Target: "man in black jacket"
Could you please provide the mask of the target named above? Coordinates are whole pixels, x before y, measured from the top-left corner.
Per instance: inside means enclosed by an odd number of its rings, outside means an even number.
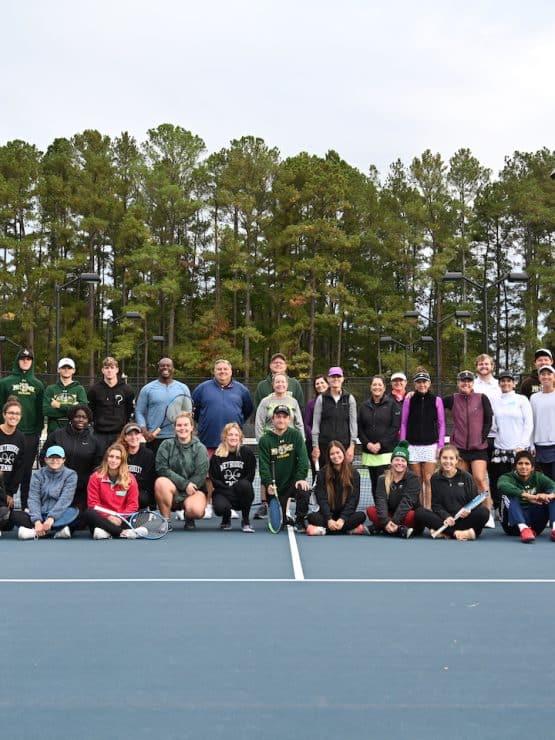
[[[103,361],[101,371],[103,376],[101,380],[89,387],[87,394],[90,408],[92,412],[95,436],[101,443],[104,450],[116,440],[124,426],[132,416],[134,409],[134,392],[131,387],[118,377],[119,368],[118,361],[112,357],[106,357]]]

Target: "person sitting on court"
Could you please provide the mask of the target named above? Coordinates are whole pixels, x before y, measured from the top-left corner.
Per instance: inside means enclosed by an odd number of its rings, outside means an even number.
[[[416,526],[423,529],[427,526],[432,533],[444,526],[448,526],[441,538],[463,540],[474,540],[479,537],[489,517],[489,511],[486,505],[480,505],[471,510],[464,509],[465,504],[470,503],[478,494],[474,479],[470,473],[462,470],[458,467],[459,459],[458,449],[449,443],[440,450],[438,462],[438,469],[431,477],[431,510],[423,507],[417,508],[415,516]],[[458,519],[454,517],[462,509],[462,513]]]
[[[533,456],[528,450],[522,450],[516,454],[514,470],[501,476],[497,482],[498,490],[501,495],[501,522],[504,532],[511,536],[520,536],[522,542],[527,544],[533,543],[535,539],[546,527],[550,522],[551,526],[551,540],[555,542],[555,482],[544,474],[535,470]]]
[[[360,475],[346,459],[345,448],[341,442],[333,440],[328,447],[328,456],[329,462],[317,474],[315,489],[315,494],[319,507],[319,511],[309,513],[307,519],[309,523],[306,529],[307,535],[343,534],[364,534],[363,522],[366,520],[364,512],[357,511],[360,495]]]
[[[367,532],[371,535],[388,534],[403,538],[407,538],[412,535],[416,525],[415,512],[419,505],[420,485],[420,478],[409,469],[409,442],[402,440],[396,445],[391,455],[391,467],[379,477],[374,498],[374,506],[369,506],[366,513],[371,522]]]
[[[155,467],[155,455],[146,445],[138,423],[132,421],[125,425],[117,441],[126,449],[128,458],[128,467],[130,471],[136,478],[139,490],[139,509],[149,508],[154,509],[156,505],[154,495],[154,484],[156,476]]]
[[[88,508],[85,513],[85,518],[94,539],[108,539],[114,537],[135,538],[138,534],[126,524],[117,514],[127,515],[137,511],[139,502],[138,486],[134,477],[129,471],[127,463],[127,454],[124,447],[117,443],[113,443],[106,451],[100,468],[90,476],[88,487]],[[97,505],[116,513],[110,514],[97,510]]]
[[[47,449],[44,461],[46,466],[33,472],[30,484],[28,502],[28,511],[14,510],[11,515],[12,523],[18,527],[18,538],[23,540],[41,538],[47,536],[66,539],[71,537],[70,525],[76,520],[79,514],[78,508],[71,505],[73,500],[77,483],[77,473],[65,466],[65,450],[59,446],[52,446]]]
[[[192,412],[180,412],[175,421],[175,438],[165,439],[160,446],[156,455],[156,468],[158,477],[155,483],[155,498],[161,515],[165,517],[169,524],[172,510],[182,509],[185,513],[185,530],[195,530],[195,520],[204,518],[207,501],[206,480],[209,464],[207,449],[194,434],[194,424]]]
[[[254,453],[247,447],[243,445],[243,433],[239,424],[234,421],[226,424],[221,434],[221,442],[210,459],[209,470],[209,476],[214,488],[212,501],[215,514],[222,517],[220,528],[227,531],[232,529],[231,520],[232,510],[240,510],[242,514],[242,520],[241,527],[243,532],[252,534],[255,530],[250,526],[250,510],[254,497],[253,483],[256,470],[256,459]]]
[[[305,442],[302,434],[295,428],[289,426],[290,418],[290,408],[285,405],[279,405],[274,409],[272,418],[273,430],[266,431],[261,437],[259,443],[259,467],[261,482],[266,488],[268,495],[277,495],[281,504],[284,522],[286,519],[287,502],[291,498],[296,500],[296,513],[295,528],[297,532],[305,532],[305,518],[308,512],[309,494],[309,485],[306,479],[309,465]]]

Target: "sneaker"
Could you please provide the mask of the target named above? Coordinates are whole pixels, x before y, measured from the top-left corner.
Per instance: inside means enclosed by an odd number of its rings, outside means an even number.
[[[495,529],[495,524],[494,511],[492,510],[491,509],[487,523],[485,524],[485,528]]]
[[[175,516],[177,520],[184,521],[185,518],[184,511],[183,509],[180,509],[175,512]]]
[[[231,510],[231,519],[239,519],[239,515],[237,511],[235,510]]]
[[[521,541],[526,544],[533,543],[535,539],[535,533],[530,527],[526,527],[520,531]]]
[[[242,532],[247,533],[254,533],[255,531],[248,520],[244,520],[241,526]]]
[[[403,525],[399,525],[401,526],[398,526],[397,533],[396,533],[398,537],[406,539],[410,538],[413,533],[413,528],[407,527]]]
[[[382,528],[375,524],[371,524],[366,527],[366,534],[369,536],[376,536],[381,535],[385,532]]]
[[[255,520],[256,519],[267,519],[268,515],[268,509],[267,502],[262,502],[259,506],[254,515]]]
[[[36,532],[34,528],[28,528],[21,525],[18,530],[18,539],[23,540],[29,540],[37,538]]]
[[[326,527],[309,524],[306,528],[306,534],[310,536],[326,536]]]
[[[194,531],[196,528],[196,524],[194,519],[185,518],[185,523],[184,528],[185,530]]]
[[[365,531],[364,525],[360,524],[358,526],[348,532],[351,535],[361,535],[366,534],[366,529]]]
[[[555,542],[555,530],[551,530],[551,534],[550,535],[551,541]]]
[[[232,528],[231,519],[227,520],[223,519],[222,520],[220,524],[220,529],[223,531],[228,531],[232,530]]]
[[[456,530],[454,533],[454,538],[459,541],[471,541],[476,539],[476,534],[474,528],[470,528],[466,530]]]
[[[143,526],[136,527],[138,528],[124,530],[120,533],[120,537],[130,539],[134,539],[144,537],[149,534],[147,528]]]
[[[207,504],[205,509],[205,513],[204,514],[203,519],[210,519],[213,517],[214,513],[213,505],[211,504]]]
[[[64,526],[63,528],[58,531],[53,535],[53,539],[59,538],[63,539],[67,539],[71,538],[71,532],[69,526]]]
[[[168,530],[166,531],[170,532],[174,530],[173,529],[171,517],[167,519],[166,519],[168,527]]]
[[[95,527],[93,533],[93,539],[97,540],[106,539],[110,539],[113,537],[107,531],[99,527]]]
[[[304,521],[304,519],[298,519],[295,523],[294,528],[297,533],[306,533],[306,527]]]

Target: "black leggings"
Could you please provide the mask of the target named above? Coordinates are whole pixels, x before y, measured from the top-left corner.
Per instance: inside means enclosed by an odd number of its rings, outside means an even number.
[[[117,525],[108,520],[108,518],[104,516],[94,509],[88,508],[85,512],[85,520],[92,535],[96,527],[104,530],[114,537],[119,537],[121,532],[125,529],[129,529],[128,525],[124,522],[119,525]]]
[[[219,489],[214,491],[212,498],[212,504],[216,515],[221,516],[224,521],[230,520],[232,510],[241,510],[243,521],[248,521],[250,517],[250,511],[251,505],[254,499],[254,491],[252,483],[246,479],[240,479],[236,484],[223,491]]]
[[[344,534],[350,532],[365,521],[367,515],[363,512],[357,511],[344,520],[345,524],[341,530],[327,530],[329,534]],[[309,524],[310,524],[327,528],[327,523],[325,517],[319,512],[310,512],[307,517]],[[335,520],[342,518],[340,514],[331,516]]]
[[[477,537],[481,534],[482,530],[487,522],[489,517],[489,510],[484,506],[478,506],[471,511],[468,517],[456,519],[454,526],[448,528],[444,531],[445,535],[452,537],[454,532],[460,530],[474,529]],[[431,510],[420,507],[415,511],[416,526],[422,528],[427,527],[430,529],[436,530],[442,527],[444,523],[441,517]]]

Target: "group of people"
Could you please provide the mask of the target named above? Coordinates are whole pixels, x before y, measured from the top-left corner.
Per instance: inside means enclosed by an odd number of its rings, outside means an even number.
[[[212,377],[191,390],[175,378],[172,359],[160,359],[157,379],[143,387],[135,403],[133,390],[120,378],[117,359],[108,356],[102,363],[102,379],[86,390],[73,378],[76,368],[72,358],[59,359],[57,382],[45,389],[33,372],[33,351],[23,348],[17,355],[12,373],[0,381],[3,422],[0,427],[0,531],[17,527],[21,540],[47,536],[68,538],[78,528],[88,528],[95,539],[138,536],[120,516],[147,507],[156,508],[171,523],[173,511],[183,518],[185,530],[194,530],[196,520],[218,515],[222,531],[232,529],[232,517],[240,515],[242,532],[250,533],[257,459],[242,437],[244,424],[254,414],[262,500],[254,518],[266,518],[268,498],[277,495],[286,518],[290,499],[297,501],[293,523],[296,531],[314,535],[348,533],[407,537],[426,530],[459,540],[473,540],[499,516],[503,529],[529,543],[549,524],[555,542],[555,372],[551,351],[541,347],[536,353],[536,370],[516,394],[514,376],[507,370],[494,377],[492,357],[479,355],[474,372],[466,369],[457,375],[457,391],[442,398],[432,392],[430,375],[424,367],[414,371],[412,391],[403,372],[392,373],[390,390],[383,375],[371,378],[369,397],[360,406],[344,386],[344,371],[337,365],[313,379],[314,396],[306,404],[300,383],[287,373],[287,358],[279,352],[271,357],[268,377],[259,383],[253,400],[248,389],[234,378],[230,361],[217,359]],[[360,442],[362,466],[368,468],[374,505],[360,512],[360,473],[352,464]],[[465,508],[481,492],[488,492],[484,505]],[[451,417],[450,444],[446,444],[447,411]],[[45,417],[48,435],[38,452]],[[13,507],[18,488],[21,500],[20,510]],[[37,452],[41,468],[32,472]],[[312,486],[307,480],[312,465]]]

